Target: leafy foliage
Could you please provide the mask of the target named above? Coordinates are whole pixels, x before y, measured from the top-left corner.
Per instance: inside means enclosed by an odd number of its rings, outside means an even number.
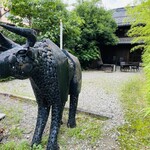
[[[100,7],[97,4],[98,0],[91,0],[89,1],[84,1],[83,3],[79,3],[76,8],[75,10],[78,16],[80,16],[84,21],[84,22],[81,27],[80,27],[82,31],[81,34],[81,40],[75,50],[79,57],[82,64],[86,64],[91,62],[92,61],[100,58],[100,51],[99,47],[102,45],[116,44],[117,39],[114,33],[116,30],[117,25],[116,24],[111,15],[109,11],[104,10],[104,8]]]
[[[9,8],[10,10],[10,14],[8,19],[15,24],[19,26],[24,26],[28,27],[28,26],[37,30],[39,34],[38,38],[40,39],[45,38],[49,38],[58,45],[59,45],[59,30],[60,18],[63,22],[64,36],[64,47],[66,47],[72,49],[76,43],[80,40],[80,34],[81,30],[80,28],[80,24],[82,24],[82,20],[81,18],[77,16],[75,12],[71,12],[67,10],[65,4],[60,0],[52,1],[54,0],[32,0],[34,1],[26,0],[16,0],[10,1],[12,0],[7,0],[5,4],[5,6]],[[16,35],[16,39],[13,40],[17,42],[21,39],[19,39]],[[9,32],[9,37],[12,38],[12,37]],[[22,44],[22,40],[18,42]],[[15,37],[13,33],[12,35]],[[26,9],[21,9],[24,8]]]
[[[59,38],[60,18],[63,22],[64,48],[79,57],[80,61],[83,66],[87,67],[89,63],[95,60],[100,58],[100,48],[99,48],[102,44],[107,45],[116,43],[117,39],[114,33],[117,26],[115,22],[112,18],[111,13],[105,10],[97,4],[98,0],[89,0],[82,2],[84,3],[79,3],[73,11],[68,11],[65,4],[60,0],[31,0],[33,1],[27,0],[5,0],[5,6],[10,10],[10,14],[9,19],[15,24],[19,26],[24,26],[33,28],[38,31],[38,39],[49,38],[59,46]],[[25,41],[12,34],[7,32],[10,38],[14,39],[17,42],[22,43]]]
[[[142,56],[144,69],[147,80],[147,85],[146,90],[147,88],[147,95],[149,100],[150,98],[150,16],[149,18],[150,11],[149,6],[150,8],[150,0],[141,0],[136,2],[141,2],[140,4],[135,7],[131,8],[128,8],[128,14],[130,18],[131,22],[132,25],[130,30],[129,31],[129,36],[134,37],[133,43],[138,43],[136,42],[142,43],[134,48],[134,49],[141,48],[143,49],[143,54]]]

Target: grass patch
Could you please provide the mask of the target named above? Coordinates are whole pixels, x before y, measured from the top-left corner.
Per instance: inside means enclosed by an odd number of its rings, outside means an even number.
[[[23,141],[15,143],[17,142],[13,141],[7,142],[7,144],[0,144],[0,146],[1,150],[44,150],[42,146],[40,145],[36,146],[34,145],[32,149],[31,147],[28,143],[28,142],[23,140]]]
[[[6,119],[2,120],[2,123],[8,126],[9,125],[11,125],[14,124],[12,125],[19,124],[20,121],[22,116],[23,111],[21,107],[17,105],[18,106],[7,106],[7,104],[3,105],[0,105],[0,110],[4,113],[6,114]]]
[[[23,134],[24,130],[19,128],[20,127],[14,126],[10,129],[10,137],[13,138],[18,137],[16,138],[21,138],[22,136],[22,132]]]
[[[120,134],[119,139],[120,145],[122,150],[141,150],[150,149],[150,115],[145,116],[145,112],[144,110],[149,107],[150,107],[145,97],[144,85],[145,79],[144,81],[144,77],[138,77],[136,78],[135,78],[131,81],[125,84],[121,92],[121,97],[125,112],[125,116],[126,122],[123,126],[119,127],[118,130]]]
[[[20,128],[20,124],[19,126],[22,117],[22,113],[23,111],[21,107],[18,106],[20,105],[14,106],[7,106],[7,104],[3,104],[1,105],[0,106],[0,110],[4,113],[6,114],[6,118],[0,121],[0,127],[6,132],[7,132],[8,135],[10,139],[16,138],[19,139],[21,138],[23,133],[23,129]],[[7,144],[9,145],[7,146],[11,146],[14,144],[11,142]],[[0,146],[1,148],[1,144]]]
[[[101,129],[103,122],[104,118],[101,118],[97,116],[93,116],[85,113],[78,113],[77,116],[77,127],[72,129],[66,127],[68,116],[68,110],[64,110],[63,120],[64,124],[61,126],[59,134],[58,141],[60,148],[64,150],[66,149],[67,150],[73,147],[79,146],[78,150],[80,150],[80,145],[83,145],[83,143],[91,148],[97,144],[97,143],[101,138]],[[5,150],[31,150],[30,143],[30,141],[26,140],[23,135],[24,131],[20,124],[21,119],[23,115],[22,104],[20,103],[24,103],[23,99],[22,101],[18,100],[15,105],[10,106],[9,107],[7,103],[0,105],[0,110],[4,113],[6,114],[6,118],[2,120],[1,120],[0,124],[7,132],[7,138],[5,143],[0,144],[0,149]],[[49,127],[45,132],[43,136],[41,144],[37,146],[34,146],[32,150],[44,150],[46,147],[48,141],[49,131]]]
[[[14,79],[13,77],[7,77],[9,78],[0,79],[0,82],[5,82],[10,81]]]
[[[86,141],[87,143],[91,145],[95,145],[95,143],[99,140],[100,140],[102,132],[101,130],[102,124],[102,120],[97,118],[98,117],[92,117],[91,115],[87,115],[83,113],[78,113],[76,121],[77,121],[77,127],[72,129],[69,129],[71,128],[66,129],[66,125],[61,127],[59,138],[59,140],[62,144],[67,146],[69,144],[65,142],[67,141],[71,141],[68,139],[73,139],[75,143]],[[67,116],[66,114],[65,116]]]
[[[14,141],[9,141],[11,142],[7,142],[7,144],[0,144],[0,148],[3,150],[28,150],[26,149],[30,150],[29,144],[25,141],[22,141],[18,143],[17,141],[17,143]]]

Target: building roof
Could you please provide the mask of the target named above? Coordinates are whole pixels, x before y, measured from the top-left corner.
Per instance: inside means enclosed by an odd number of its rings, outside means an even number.
[[[133,39],[134,38],[126,37],[124,38],[119,38],[119,40],[118,44],[131,44],[131,43]]]
[[[130,37],[125,37],[123,38],[119,38],[119,40],[118,44],[131,44],[134,38]],[[145,43],[141,40],[139,41],[137,41],[136,44],[141,44]],[[134,42],[134,44],[135,44],[135,43]]]
[[[127,18],[126,10],[123,6],[123,8],[119,8],[111,10],[113,11],[113,17],[115,20],[118,26],[129,26],[130,24],[130,23],[126,21],[125,23],[125,18]]]

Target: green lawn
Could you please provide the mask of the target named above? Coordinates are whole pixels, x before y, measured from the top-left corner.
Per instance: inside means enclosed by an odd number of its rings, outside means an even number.
[[[133,80],[127,83],[122,87],[121,94],[121,98],[124,109],[126,122],[123,126],[119,127],[118,130],[120,134],[118,141],[120,142],[121,150],[149,150],[150,148],[150,114],[147,115],[146,113],[148,108],[150,108],[150,106],[147,100],[146,101],[144,86],[145,81],[143,76],[135,78]]]

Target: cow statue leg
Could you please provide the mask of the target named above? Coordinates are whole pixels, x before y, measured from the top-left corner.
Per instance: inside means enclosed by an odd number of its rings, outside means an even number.
[[[76,118],[76,113],[78,102],[78,94],[74,95],[76,94],[70,94],[70,101],[69,116],[67,126],[70,128],[72,128],[76,127],[76,121],[75,116]]]
[[[48,141],[47,150],[58,150],[59,148],[57,141],[58,134],[60,127],[62,115],[62,111],[60,106],[56,104],[53,104],[52,107],[51,125],[49,138]]]
[[[38,104],[38,112],[36,126],[34,133],[34,134],[31,145],[33,146],[34,144],[38,145],[41,141],[42,135],[47,121],[49,114],[50,110],[50,106],[45,106],[41,104]]]

